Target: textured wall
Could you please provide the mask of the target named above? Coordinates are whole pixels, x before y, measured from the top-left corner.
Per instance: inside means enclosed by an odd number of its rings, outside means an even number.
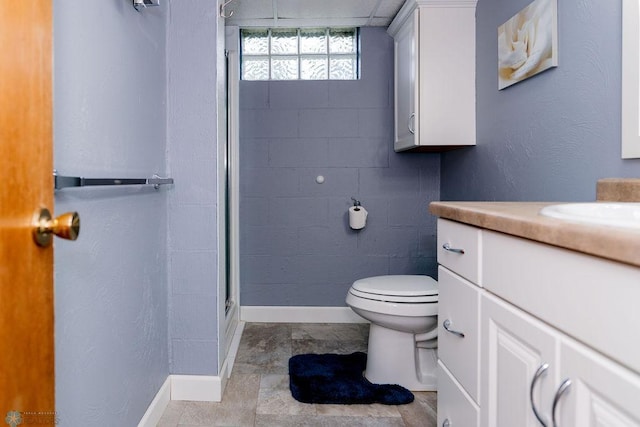
[[[169,373],[168,352],[166,237],[166,200],[169,189],[124,187],[69,189],[56,193],[56,213],[75,210],[81,214],[82,228],[78,242],[55,241],[55,269],[56,407],[62,426],[132,426],[137,424]],[[54,149],[55,165],[61,174],[106,177],[142,177],[165,172],[166,127],[165,106],[165,7],[154,8],[139,14],[126,2],[99,1],[80,6],[76,1],[57,0],[54,5]]]
[[[434,219],[427,214],[428,202],[439,199],[440,156],[436,154],[397,154],[393,152],[393,41],[382,28],[362,28],[362,80],[356,81],[255,82],[242,81],[240,85],[240,125],[241,305],[343,306],[348,288],[358,278],[383,274],[436,274]],[[358,198],[369,212],[367,227],[357,233],[348,227],[347,214],[352,196]],[[316,175],[323,175],[327,181],[320,185],[315,182]]]
[[[167,43],[168,107],[167,114],[168,153],[171,174],[176,180],[175,189],[168,196],[170,310],[171,373],[214,375],[218,373],[218,336],[217,255],[217,179],[216,72],[217,10],[209,0],[182,0],[170,4]]]
[[[596,2],[589,0],[558,0],[559,66],[501,91],[497,90],[497,27],[527,5],[531,0],[479,0],[477,7],[477,147],[444,154],[442,160],[441,192],[443,200],[552,200],[583,201],[595,199],[595,183],[598,178],[640,176],[640,160],[620,160],[621,44],[621,2]]]

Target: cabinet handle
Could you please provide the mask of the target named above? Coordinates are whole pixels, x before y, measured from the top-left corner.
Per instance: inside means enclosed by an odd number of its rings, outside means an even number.
[[[449,243],[446,243],[442,245],[443,249],[447,251],[456,253],[460,254],[464,254],[465,253],[464,249],[454,248],[451,247]]]
[[[447,319],[443,322],[443,326],[446,331],[450,333],[460,337],[463,338],[465,337],[465,334],[462,332],[457,331],[450,329],[451,323],[452,322],[448,319]]]
[[[415,132],[411,125],[412,125],[412,119],[416,118],[415,117],[415,113],[411,113],[411,114],[409,117],[407,125],[409,131],[412,135],[416,133]]]
[[[450,427],[451,425],[450,421],[447,419],[445,419],[442,425],[442,427]]]
[[[543,427],[547,427],[546,421],[542,417],[538,411],[535,405],[534,400],[534,391],[536,383],[543,374],[548,370],[549,366],[546,362],[538,368],[533,377],[531,382],[530,389],[530,400],[533,412],[535,416],[540,423]]]
[[[561,384],[556,392],[553,400],[552,409],[552,423],[553,427],[558,427],[558,424],[556,420],[556,409],[560,399],[563,394],[568,390],[572,383],[571,379],[565,379]]]

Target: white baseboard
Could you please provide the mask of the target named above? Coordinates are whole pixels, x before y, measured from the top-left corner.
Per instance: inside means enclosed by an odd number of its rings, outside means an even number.
[[[138,427],[156,427],[168,405],[169,401],[174,400],[204,401],[211,402],[220,402],[223,390],[223,381],[220,377],[216,376],[184,375],[169,375],[151,403],[138,425]]]
[[[138,427],[156,427],[168,405],[169,401],[174,400],[181,400],[215,402],[221,402],[223,393],[228,379],[230,377],[239,346],[244,326],[244,322],[239,322],[233,337],[227,357],[224,362],[219,376],[179,375],[169,375],[154,398],[138,425]]]
[[[233,337],[228,354],[222,365],[218,376],[184,375],[171,375],[171,400],[184,400],[195,401],[220,402],[226,385],[231,373],[238,350],[242,333],[244,326],[244,322],[239,322]]]
[[[240,317],[241,321],[250,322],[296,323],[368,323],[367,321],[356,314],[348,307],[302,307],[280,306],[241,306]]]
[[[171,375],[171,400],[203,401],[210,402],[220,402],[222,397],[222,379],[218,376],[190,375]]]
[[[241,339],[245,324],[243,321],[239,321],[233,336],[225,364],[228,360],[228,368],[229,376],[231,374],[238,351]]]
[[[165,381],[151,403],[138,425],[138,427],[156,427],[166,409],[168,404],[171,399],[171,377],[169,376]]]

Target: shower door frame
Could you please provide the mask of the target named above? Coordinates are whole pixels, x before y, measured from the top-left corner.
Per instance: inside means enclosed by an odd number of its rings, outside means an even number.
[[[239,166],[239,27],[225,27],[225,41],[224,45],[226,90],[225,96],[226,100],[226,130],[224,159],[226,206],[224,210],[225,220],[224,244],[225,250],[224,264],[218,266],[220,270],[225,270],[225,284],[220,283],[221,290],[220,294],[224,296],[224,329],[224,343],[221,349],[224,357],[220,359],[221,369],[223,363],[227,361],[240,318],[239,282]]]

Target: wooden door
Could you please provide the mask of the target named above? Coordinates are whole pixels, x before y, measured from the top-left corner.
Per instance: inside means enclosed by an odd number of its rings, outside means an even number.
[[[52,1],[12,1],[0,1],[0,45],[2,49],[0,64],[0,338],[0,419],[11,425],[26,424],[51,425],[55,424],[54,377],[53,248],[36,246],[32,234],[33,215],[39,207],[53,208],[52,149]]]

